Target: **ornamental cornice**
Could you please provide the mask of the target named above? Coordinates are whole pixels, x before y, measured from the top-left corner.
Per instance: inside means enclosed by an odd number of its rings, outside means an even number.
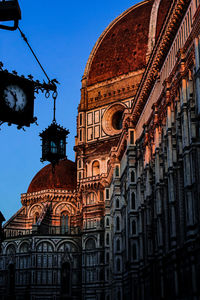
[[[47,189],[49,190],[45,190],[31,193],[25,193],[21,194],[21,202],[23,206],[27,206],[34,203],[40,202],[53,201],[53,200],[56,201],[61,199],[64,201],[71,199],[70,200],[70,201],[76,203],[77,195],[77,191],[75,190],[71,191],[65,190],[61,190]]]
[[[142,76],[143,72],[144,74],[145,69],[143,67],[143,69],[135,71],[129,72],[129,73],[118,76],[104,81],[103,82],[99,82],[90,86],[87,87],[87,92],[97,89],[101,88],[102,87],[107,87],[109,85],[117,83],[126,79],[140,75]]]
[[[171,44],[174,39],[175,33],[182,20],[184,14],[191,0],[177,0],[174,4],[170,11],[164,27],[162,35],[160,36],[151,56],[146,70],[143,77],[135,98],[135,103],[132,110],[133,117],[135,126],[139,119],[145,104],[148,98],[153,87],[154,82],[158,77],[160,69],[167,54]]]

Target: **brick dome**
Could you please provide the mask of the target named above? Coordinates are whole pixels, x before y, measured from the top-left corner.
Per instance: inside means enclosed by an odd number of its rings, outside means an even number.
[[[31,182],[28,189],[27,193],[31,193],[36,192],[43,190],[50,189],[55,189],[74,190],[76,187],[76,164],[69,160],[65,159],[60,161],[58,165],[56,165],[54,174],[53,172],[52,174],[52,165],[50,164],[41,169],[35,176]]]
[[[102,34],[94,47],[87,63],[84,75],[87,77],[87,84],[88,86],[125,74],[145,68],[146,64],[146,57],[148,50],[149,28],[153,4],[159,3],[158,15],[153,16],[157,19],[156,30],[156,39],[157,39],[172,2],[172,0],[163,0],[159,1],[153,0],[146,0],[148,1],[143,1],[133,6],[123,13],[110,24]]]
[[[140,83],[153,49],[161,32],[170,8],[174,0],[146,0],[136,4],[124,12],[118,17],[106,28],[97,41],[88,59],[82,79],[81,99],[79,107],[79,112],[96,108],[110,104],[118,101],[122,101],[126,98],[134,98],[138,87]]]
[[[126,11],[111,23],[98,40],[89,59],[88,66],[88,85],[92,85],[96,83],[134,71],[144,68],[146,64],[146,56],[148,45],[149,26],[152,6],[154,1],[144,1],[135,5]]]

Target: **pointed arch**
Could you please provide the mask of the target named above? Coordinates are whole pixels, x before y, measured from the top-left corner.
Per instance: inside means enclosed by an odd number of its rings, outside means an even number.
[[[85,243],[85,249],[90,250],[94,250],[96,247],[96,243],[94,238],[91,237],[88,239],[87,240]]]

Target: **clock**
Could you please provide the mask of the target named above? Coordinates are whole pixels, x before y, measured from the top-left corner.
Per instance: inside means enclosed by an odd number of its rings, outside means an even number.
[[[27,103],[27,97],[25,92],[22,88],[17,85],[11,85],[13,84],[9,85],[4,88],[4,92],[3,94],[5,103],[8,105],[11,110],[16,111],[23,111]]]
[[[34,82],[26,78],[17,76],[17,74],[12,74],[8,72],[4,71],[0,71],[0,121],[4,122],[8,122],[10,124],[15,124],[21,126],[30,126],[30,124],[34,122],[35,118],[33,117],[34,107]]]

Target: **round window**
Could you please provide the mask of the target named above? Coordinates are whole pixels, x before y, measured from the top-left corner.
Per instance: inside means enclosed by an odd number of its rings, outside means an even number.
[[[124,105],[118,103],[112,106],[107,109],[103,116],[102,122],[103,128],[106,134],[109,135],[115,135],[120,133],[122,129],[122,121],[123,113],[125,108]]]
[[[122,119],[123,111],[118,111],[114,113],[112,117],[112,125],[115,130],[121,130],[122,128]]]

